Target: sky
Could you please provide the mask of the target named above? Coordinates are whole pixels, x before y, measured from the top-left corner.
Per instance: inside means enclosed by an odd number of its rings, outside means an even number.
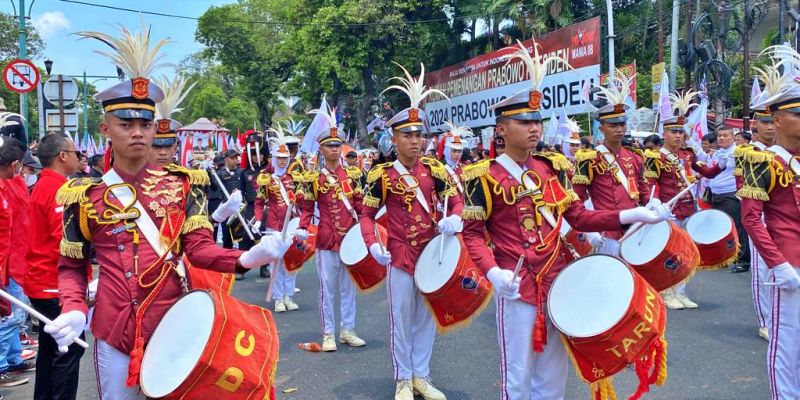
[[[138,30],[142,16],[146,24],[151,25],[151,43],[168,36],[173,42],[162,48],[162,53],[166,55],[164,62],[177,64],[185,57],[202,49],[203,46],[194,39],[197,21],[159,16],[147,15],[55,0],[35,0],[31,12],[31,22],[36,26],[46,45],[42,55],[33,60],[35,64],[44,68],[44,60],[49,59],[54,61],[52,74],[82,75],[84,71],[89,75],[116,76],[116,68],[107,58],[93,51],[98,50],[109,50],[107,46],[95,40],[80,40],[72,33],[85,30],[105,32],[117,37],[118,25],[122,24],[132,31]],[[131,9],[194,17],[199,17],[211,6],[236,2],[232,0],[79,0],[83,3],[108,5]],[[115,79],[99,80],[93,84],[101,91],[119,81]],[[9,1],[1,1],[0,11],[13,15],[14,11]],[[172,74],[172,68],[168,67],[158,71],[155,75]],[[26,0],[26,7],[30,7],[31,0]],[[17,7],[20,0],[12,0]],[[89,79],[90,84],[95,79]]]

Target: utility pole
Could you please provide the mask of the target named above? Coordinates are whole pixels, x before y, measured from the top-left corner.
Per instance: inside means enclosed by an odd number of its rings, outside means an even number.
[[[606,0],[607,12],[608,27],[608,32],[609,72],[608,81],[613,82],[615,75],[615,55],[614,40],[615,36],[614,32],[613,9],[611,0]]]
[[[743,109],[742,113],[743,125],[743,130],[748,131],[750,130],[750,100],[751,83],[749,77],[749,32],[753,22],[746,17],[750,14],[751,6],[751,0],[745,0],[744,9],[745,9],[744,28],[742,33],[743,39]]]
[[[686,43],[692,46],[695,46],[694,39],[692,32],[693,27],[692,14],[692,7],[691,0],[686,0]],[[690,90],[692,86],[692,72],[690,68],[685,69],[685,75],[684,90]]]
[[[778,26],[779,38],[778,43],[774,44],[783,44],[785,39],[785,31],[784,20],[786,13],[786,5],[785,0],[778,0],[779,4],[778,22]]]
[[[657,24],[658,30],[657,43],[658,51],[657,62],[659,63],[664,61],[663,31],[663,7],[662,0],[657,0],[656,4],[657,8]]]
[[[25,60],[27,59],[27,36],[26,25],[25,4],[25,0],[19,0],[18,29],[19,29],[18,42],[19,47],[18,58]],[[23,118],[22,122],[25,129],[26,135],[28,130],[27,113],[27,93],[20,93],[20,108],[19,113]]]
[[[83,82],[82,99],[84,111],[83,113],[83,117],[84,137],[87,137],[89,135],[88,124],[88,114],[89,110],[88,103],[88,90],[87,85],[88,87],[86,71],[83,71]]]
[[[671,40],[670,49],[671,47],[669,76],[670,92],[675,90],[676,81],[678,37],[679,31],[679,20],[680,4],[681,0],[673,0],[671,35]]]

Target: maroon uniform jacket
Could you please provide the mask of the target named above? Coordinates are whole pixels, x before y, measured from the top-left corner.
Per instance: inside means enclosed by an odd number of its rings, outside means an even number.
[[[302,183],[298,203],[302,212],[299,226],[304,229],[311,225],[315,202],[319,211],[319,220],[316,247],[321,250],[339,251],[341,243],[348,230],[356,223],[356,219],[341,199],[340,193],[344,193],[350,205],[357,216],[360,210],[363,196],[363,174],[359,168],[338,166],[334,171],[328,171],[327,175],[320,171],[309,171],[302,174]]]
[[[697,180],[693,172],[694,171],[703,177],[711,179],[723,171],[716,165],[710,167],[701,162],[698,162],[695,153],[690,149],[681,149],[674,153],[663,150],[658,152],[649,150],[645,154],[645,164],[646,168],[645,175],[651,185],[656,186],[656,197],[664,203],[669,201],[681,191]],[[694,214],[696,210],[694,197],[690,192],[679,199],[673,209],[673,213],[678,220],[682,220]]]
[[[576,153],[576,160],[577,166],[572,181],[574,190],[582,201],[591,198],[594,210],[623,210],[646,204],[649,200],[650,186],[644,178],[644,164],[642,159],[636,152],[621,146],[616,154],[611,154],[612,159],[625,175],[630,190],[627,191],[616,175],[614,169],[599,150],[581,150]],[[623,232],[618,230],[605,232],[606,237],[617,240],[622,237]]]
[[[438,220],[437,201],[448,196],[448,215],[461,213],[463,202],[443,165],[435,159],[422,157],[412,166],[405,166],[419,188],[427,205],[428,212],[417,199],[416,190],[409,186],[398,170],[390,162],[373,166],[368,175],[363,209],[360,220],[362,232],[367,247],[378,242],[374,230],[374,218],[381,206],[385,205],[389,223],[387,249],[392,257],[391,266],[413,275],[417,261],[426,244],[437,235],[436,225]]]
[[[267,228],[278,232],[282,231],[288,207],[276,178],[278,178],[283,186],[286,196],[286,200],[293,204],[296,204],[295,187],[295,183],[291,175],[287,173],[280,177],[277,177],[263,170],[257,178],[258,191],[254,206],[254,213],[256,221],[262,221],[265,208],[267,213],[266,224]]]
[[[744,155],[745,159],[742,168],[743,186],[737,193],[741,198],[742,222],[750,238],[768,266],[772,268],[787,262],[796,268],[800,267],[800,247],[797,242],[800,237],[800,175],[796,174],[782,158],[769,151],[749,151]],[[794,151],[789,154],[794,157],[800,156],[800,152]]]
[[[130,204],[121,204],[106,184],[99,178],[77,178],[66,183],[57,194],[57,202],[64,206],[63,233],[60,250],[58,285],[62,312],[79,311],[87,314],[86,293],[90,243],[94,244],[99,265],[99,282],[92,325],[93,334],[124,353],[130,353],[134,346],[137,312],[153,289],[153,285],[164,265],[146,239],[130,214],[135,208]],[[241,251],[218,247],[212,238],[212,229],[205,207],[204,187],[210,183],[206,171],[190,171],[172,164],[161,168],[147,165],[134,175],[116,171],[151,218],[165,240],[173,239],[171,248],[176,260],[184,253],[193,266],[223,272],[233,272]],[[183,292],[178,274],[171,267],[166,273],[163,287],[143,314],[141,329],[142,336],[146,342],[166,311]],[[134,261],[138,255],[138,265]],[[138,236],[139,244],[134,243]]]
[[[573,259],[566,249],[558,230],[551,227],[538,210],[538,205],[544,204],[558,221],[562,216],[575,229],[585,232],[609,230],[614,231],[623,229],[619,221],[619,210],[597,211],[587,210],[574,192],[567,176],[569,161],[558,153],[544,153],[531,156],[520,166],[526,171],[533,171],[534,181],[541,189],[540,193],[516,196],[526,189],[513,178],[503,166],[494,160],[485,160],[465,168],[464,174],[466,197],[462,216],[464,220],[463,236],[469,252],[476,264],[485,274],[494,266],[514,271],[520,255],[524,256],[520,287],[521,300],[533,305],[537,305],[537,289],[542,291],[542,302],[546,301],[547,292],[554,278]],[[487,247],[485,234],[487,230],[494,249]]]

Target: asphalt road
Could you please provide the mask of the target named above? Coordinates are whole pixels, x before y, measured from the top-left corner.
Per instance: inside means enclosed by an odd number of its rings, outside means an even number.
[[[669,345],[669,377],[665,386],[652,388],[644,399],[695,400],[756,400],[769,398],[765,361],[767,342],[758,337],[750,290],[750,274],[733,274],[722,270],[697,273],[689,285],[689,295],[701,305],[697,310],[669,311],[667,334]],[[366,347],[353,349],[341,345],[335,353],[310,353],[295,348],[299,342],[321,341],[317,310],[317,278],[312,262],[300,272],[297,282],[302,291],[294,297],[301,310],[275,315],[281,342],[281,356],[275,381],[279,399],[294,400],[331,399],[343,400],[370,399],[391,399],[394,391],[388,348],[388,321],[385,289],[358,296],[357,333],[368,342]],[[494,306],[490,305],[471,325],[459,331],[437,337],[431,366],[433,382],[452,400],[481,400],[499,398],[499,357],[495,331]],[[236,283],[235,296],[250,303],[263,305],[268,280],[259,278],[257,272],[251,271],[245,280]],[[79,399],[97,399],[92,356],[87,352],[82,361]],[[615,383],[619,398],[626,398],[635,390],[635,375],[629,369],[617,375]],[[571,368],[566,399],[589,399],[587,387],[577,379]],[[19,387],[0,390],[5,399],[32,399],[33,386],[32,382]]]

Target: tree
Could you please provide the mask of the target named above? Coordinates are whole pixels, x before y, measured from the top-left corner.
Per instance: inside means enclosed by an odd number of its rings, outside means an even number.
[[[9,59],[17,57],[18,53],[18,43],[19,27],[15,16],[5,13],[0,13],[0,60],[5,61]],[[27,51],[29,58],[33,58],[39,55],[44,46],[44,42],[36,29],[31,24],[26,24],[27,38]]]
[[[251,103],[239,98],[233,98],[224,106],[223,113],[225,123],[224,126],[232,130],[239,129],[243,129],[258,121],[258,109]]]
[[[206,85],[200,89],[194,95],[189,106],[193,120],[203,117],[210,118],[225,118],[225,109],[227,101],[225,94],[220,87],[213,85]]]

